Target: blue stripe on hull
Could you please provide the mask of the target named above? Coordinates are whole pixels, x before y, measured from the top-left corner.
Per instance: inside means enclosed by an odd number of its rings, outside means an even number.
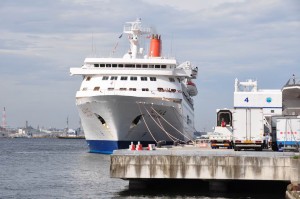
[[[128,149],[130,144],[131,144],[131,141],[120,141],[102,140],[86,140],[87,142],[91,153],[111,154],[112,154],[114,150],[123,149]],[[141,142],[141,143],[143,146],[144,147],[148,146],[148,144],[155,144],[155,142],[153,141],[149,141],[145,142]],[[137,144],[137,140],[132,143]]]
[[[97,140],[86,140],[87,142],[91,153],[97,153],[108,154],[112,154],[113,150],[119,149],[118,148],[118,143],[117,141],[113,141]]]
[[[297,142],[298,141],[277,141],[277,145],[280,147],[283,147],[284,145],[289,146],[293,145],[297,145]],[[300,143],[300,142],[298,142],[299,145]]]

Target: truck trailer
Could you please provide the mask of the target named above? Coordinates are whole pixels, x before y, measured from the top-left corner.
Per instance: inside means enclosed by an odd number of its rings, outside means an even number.
[[[242,149],[254,149],[260,152],[263,148],[264,132],[264,121],[263,119],[264,117],[262,108],[234,108],[233,113],[233,147],[235,151],[238,151]]]
[[[288,150],[299,151],[300,139],[300,116],[276,116],[272,117],[272,124],[271,122],[272,130],[272,150],[275,151],[283,151]]]

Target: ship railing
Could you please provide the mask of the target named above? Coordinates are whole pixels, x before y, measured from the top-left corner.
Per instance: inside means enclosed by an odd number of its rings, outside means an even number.
[[[151,31],[151,28],[147,27],[146,29],[146,27],[142,27],[141,23],[139,22],[127,22],[124,26],[123,30],[125,34],[126,33],[132,33],[134,31],[138,31],[143,34],[148,33],[152,32]]]
[[[177,67],[173,64],[168,64],[154,63],[148,64],[140,63],[142,64],[128,63],[123,64],[111,63],[103,63],[97,64],[99,63],[91,63],[93,64],[88,63],[90,64],[86,64],[81,68],[84,69],[108,69],[112,70],[119,69],[127,69],[131,70],[133,68],[140,69],[156,69],[154,70],[161,69],[165,70],[169,69],[173,69]]]
[[[147,28],[139,27],[133,28],[131,24],[127,25],[125,25],[123,30],[124,30],[125,33],[128,33],[132,31],[137,30],[141,31],[143,33],[150,33],[151,32],[151,28]]]
[[[101,88],[97,86],[92,89],[90,89],[85,87],[81,90],[79,91],[88,91],[105,92],[109,91],[108,92],[116,91],[118,92],[120,91],[125,92],[123,91],[132,92],[143,92],[160,93],[164,92],[167,93],[182,93],[182,91],[180,90],[168,88],[160,88],[160,87],[155,90],[151,90],[147,88],[121,88],[117,89],[113,88],[103,89],[99,89]]]
[[[141,95],[157,97],[174,98],[179,99],[177,98],[181,98],[182,94],[182,91],[180,90],[164,88],[160,88],[151,90],[147,88],[125,88],[113,89],[115,88],[102,89],[98,86],[93,89],[84,88],[79,91],[78,90],[78,95],[130,95],[128,96],[137,95]]]
[[[300,86],[300,78],[298,78],[292,77],[294,78],[290,78],[284,86],[285,87],[296,86]]]
[[[70,75],[109,75],[107,76],[114,75],[129,75],[149,76],[153,76],[153,75],[157,77],[164,76],[169,76],[174,78],[179,77],[191,78],[190,74],[183,71],[171,69],[165,69],[151,68],[133,69],[135,70],[128,68],[101,68],[103,69],[95,68],[70,68]]]

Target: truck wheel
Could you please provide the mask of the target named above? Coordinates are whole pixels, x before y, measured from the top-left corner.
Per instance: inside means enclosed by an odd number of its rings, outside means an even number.
[[[264,147],[264,145],[262,145],[258,148],[257,149],[256,147],[257,151],[262,151]]]
[[[234,147],[234,151],[239,151],[240,149],[238,147]]]

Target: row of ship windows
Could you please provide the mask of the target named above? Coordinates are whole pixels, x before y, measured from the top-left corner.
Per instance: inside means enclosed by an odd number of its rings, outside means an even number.
[[[145,64],[94,64],[94,67],[113,67],[124,68],[122,67],[129,68],[159,68],[166,69],[167,67],[167,65],[153,65],[149,64],[151,65]]]
[[[100,87],[94,87],[93,91],[99,91],[100,89]],[[135,91],[138,89],[134,88],[129,88],[129,91]],[[123,91],[127,91],[127,88],[121,88],[118,90]],[[143,88],[140,90],[145,91],[149,91],[149,88]],[[115,90],[113,89],[115,88],[109,88],[106,90],[111,91]],[[87,87],[85,87],[81,90],[83,91],[87,91]]]
[[[104,76],[103,75],[102,80],[118,80],[118,76]],[[137,81],[138,78],[135,76],[130,76],[129,80],[130,79],[132,81]],[[123,81],[128,80],[128,77],[126,76],[121,76],[120,79],[121,80]],[[140,80],[143,81],[148,81],[148,77],[140,77]],[[149,77],[149,80],[152,81],[157,81],[156,78],[157,77]],[[173,78],[169,78],[170,83],[171,82],[175,82],[175,79]],[[88,76],[86,79],[86,81],[90,81],[91,80],[91,76]]]
[[[182,91],[174,89],[169,89],[171,88],[166,89],[162,88],[157,88],[157,91],[162,92],[170,92],[175,93],[176,91],[180,93],[182,92]],[[100,87],[98,86],[96,87],[94,87],[93,91],[100,91]],[[127,89],[128,88],[119,88],[119,91],[127,91]],[[137,91],[137,89],[135,88],[129,88],[128,90],[131,91]],[[149,91],[149,88],[142,88],[141,91]],[[109,88],[106,90],[110,91],[114,91],[115,89],[113,88]],[[83,91],[87,91],[88,90],[87,87],[85,87],[81,90]]]

